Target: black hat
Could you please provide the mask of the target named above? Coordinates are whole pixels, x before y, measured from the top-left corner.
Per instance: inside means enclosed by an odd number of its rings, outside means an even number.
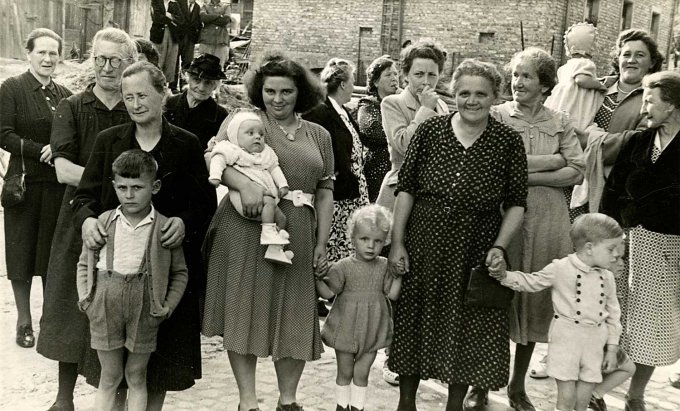
[[[202,79],[213,80],[219,80],[226,79],[226,75],[222,72],[219,58],[210,54],[203,54],[192,60],[185,72],[192,74]]]

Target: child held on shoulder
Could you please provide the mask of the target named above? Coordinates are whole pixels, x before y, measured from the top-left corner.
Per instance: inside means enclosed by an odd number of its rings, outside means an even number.
[[[592,54],[595,49],[596,29],[592,24],[582,22],[573,25],[567,29],[564,38],[565,50],[570,59],[557,70],[558,82],[545,102],[546,106],[552,109],[568,113],[578,130],[582,131],[593,122],[596,113],[604,100],[603,94],[606,90],[605,86],[597,80],[596,66],[592,59]]]
[[[621,332],[620,313],[613,273],[609,270],[621,255],[624,232],[615,220],[603,214],[593,213],[579,216],[574,222],[569,234],[576,251],[568,256],[553,262],[538,272],[528,274],[515,271],[507,272],[502,258],[495,259],[489,267],[490,274],[505,286],[517,291],[535,292],[552,287],[552,301],[555,314],[550,327],[547,360],[547,373],[557,381],[558,395],[556,409],[564,411],[585,411],[588,407],[594,387],[603,381],[603,373],[610,373],[618,368],[618,343]]]
[[[161,229],[168,219],[156,211],[151,202],[152,196],[160,190],[160,181],[156,178],[158,166],[152,155],[138,149],[123,152],[113,163],[114,187],[120,206],[99,216],[99,221],[106,230],[107,244],[99,251],[90,250],[84,243],[77,269],[77,286],[80,309],[86,313],[90,323],[91,347],[96,350],[101,364],[101,377],[95,400],[95,409],[113,409],[120,381],[125,377],[128,387],[128,411],[147,410],[146,370],[151,353],[155,351],[158,331],[161,322],[170,316],[182,297],[188,280],[188,273],[182,248],[167,249],[161,246]]]
[[[289,189],[287,181],[279,165],[278,158],[274,151],[265,142],[265,133],[263,121],[258,114],[250,110],[241,110],[232,116],[226,127],[222,126],[215,138],[216,143],[210,154],[209,181],[217,187],[221,183],[222,175],[227,166],[232,166],[254,182],[263,187],[265,191],[261,215],[262,229],[260,241],[261,245],[269,245],[265,258],[274,262],[291,264],[292,252],[288,251],[284,253],[282,246],[289,244],[289,235],[284,229],[286,222],[286,217],[277,205],[280,199],[288,195]],[[239,214],[244,215],[239,191],[229,190],[228,194],[232,204]]]
[[[395,278],[388,272],[387,258],[379,256],[390,234],[392,222],[391,212],[384,207],[377,205],[368,205],[357,210],[351,215],[348,225],[348,231],[355,249],[355,254],[332,264],[326,278],[316,278],[317,293],[324,298],[336,297],[321,333],[324,343],[336,350],[337,370],[336,385],[337,411],[363,410],[370,369],[378,350],[390,346],[392,337],[392,323],[387,298],[394,300],[398,298],[401,287],[401,277]],[[403,275],[404,269],[403,265],[398,268]]]

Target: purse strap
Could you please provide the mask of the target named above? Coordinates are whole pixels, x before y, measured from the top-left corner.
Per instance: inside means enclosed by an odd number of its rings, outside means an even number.
[[[21,156],[22,170],[23,174],[26,174],[23,152],[24,142],[22,137],[20,140],[20,152]]]

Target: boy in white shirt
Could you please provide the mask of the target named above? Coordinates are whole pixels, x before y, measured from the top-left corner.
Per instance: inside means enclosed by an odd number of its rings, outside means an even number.
[[[564,411],[586,411],[594,388],[602,379],[602,374],[616,370],[619,337],[621,333],[620,312],[613,272],[608,269],[620,256],[624,232],[615,220],[603,214],[592,213],[582,215],[575,220],[570,231],[570,236],[576,251],[563,259],[555,260],[537,273],[507,272],[503,258],[493,261],[489,268],[490,274],[504,285],[517,291],[535,292],[552,287],[552,301],[555,314],[550,327],[547,366],[548,375],[555,378],[558,389],[557,409]]]

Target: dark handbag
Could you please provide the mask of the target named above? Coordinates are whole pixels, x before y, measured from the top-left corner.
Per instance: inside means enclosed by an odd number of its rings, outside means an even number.
[[[5,208],[9,208],[15,206],[24,202],[26,189],[25,184],[25,179],[26,173],[23,155],[23,139],[21,139],[21,151],[22,173],[4,177],[4,183],[0,197],[0,204]]]
[[[470,306],[479,307],[507,309],[509,307],[514,295],[514,291],[504,286],[497,280],[490,276],[488,269],[485,263],[485,257],[480,264],[472,268],[464,299],[466,305]],[[503,250],[504,257],[506,262],[508,261],[505,250]]]

